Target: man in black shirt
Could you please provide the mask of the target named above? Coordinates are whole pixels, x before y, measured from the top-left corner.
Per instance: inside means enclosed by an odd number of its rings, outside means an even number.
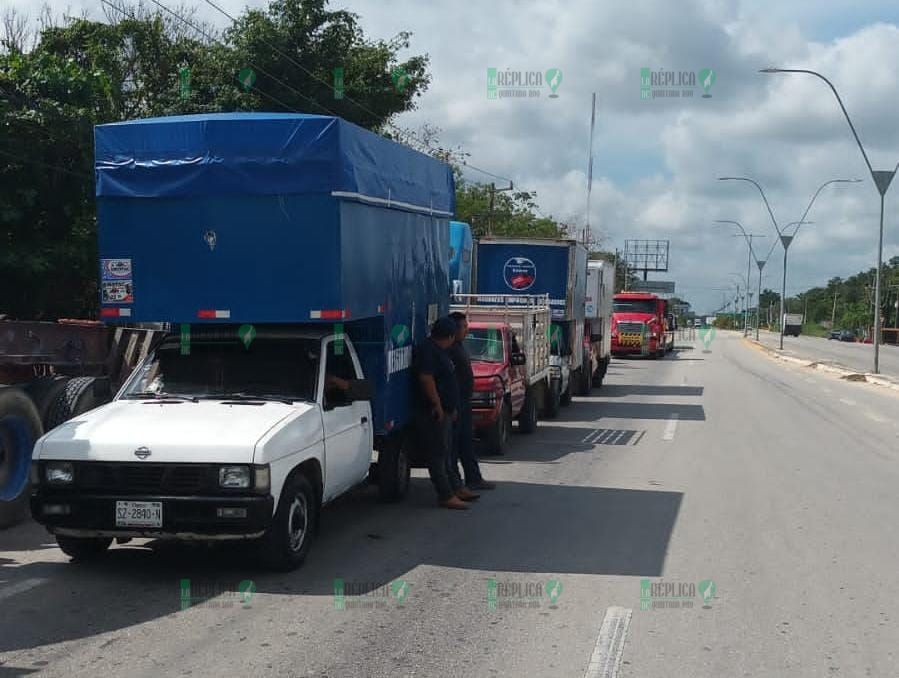
[[[456,509],[468,509],[467,501],[477,499],[478,495],[466,489],[459,480],[452,477],[449,471],[449,460],[452,447],[452,422],[458,416],[459,394],[452,363],[445,351],[453,344],[456,329],[454,321],[448,318],[441,318],[434,323],[429,337],[418,345],[415,358],[415,372],[420,396],[417,400],[416,421],[420,444],[426,449],[429,473],[438,495],[438,502],[442,507]]]
[[[483,480],[473,446],[473,431],[471,399],[473,394],[474,378],[469,354],[463,342],[468,332],[467,316],[461,312],[454,312],[449,315],[456,322],[456,330],[453,343],[447,351],[453,363],[459,392],[459,414],[454,427],[453,451],[450,458],[450,475],[461,484],[461,476],[459,472],[459,462],[461,462],[465,478],[465,485],[472,490],[493,490],[496,484]]]

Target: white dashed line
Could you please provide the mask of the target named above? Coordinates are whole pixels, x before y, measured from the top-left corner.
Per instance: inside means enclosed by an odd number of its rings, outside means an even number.
[[[662,439],[666,441],[670,441],[674,439],[677,427],[679,415],[678,413],[672,413],[670,418],[667,422],[664,433]]]
[[[30,578],[0,589],[0,601],[18,594],[29,590],[46,582],[48,580],[44,578]]]
[[[599,632],[593,653],[584,676],[586,678],[616,678],[619,670],[628,628],[632,613],[630,609],[619,607],[608,607]]]
[[[849,406],[855,406],[856,404],[857,403],[853,400],[845,398],[840,398],[839,400],[840,402]]]

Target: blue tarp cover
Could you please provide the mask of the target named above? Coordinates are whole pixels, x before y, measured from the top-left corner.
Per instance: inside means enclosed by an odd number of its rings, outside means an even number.
[[[102,197],[137,198],[233,195],[326,194],[341,192],[425,208],[452,215],[454,208],[454,182],[449,165],[335,117],[299,114],[231,113],[163,117],[102,125],[95,127],[96,195]]]

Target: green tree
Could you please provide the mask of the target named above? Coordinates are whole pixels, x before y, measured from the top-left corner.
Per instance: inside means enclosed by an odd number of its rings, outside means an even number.
[[[490,187],[484,184],[467,182],[457,177],[456,196],[456,219],[470,223],[475,238],[487,235],[550,238],[564,237],[564,228],[552,218],[539,216],[535,193],[526,191],[508,192],[495,192],[493,210],[490,209]]]

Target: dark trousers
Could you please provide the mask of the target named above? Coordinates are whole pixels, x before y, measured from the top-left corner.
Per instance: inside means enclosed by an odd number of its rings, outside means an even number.
[[[471,485],[481,482],[482,478],[477,458],[474,452],[473,439],[473,427],[471,401],[463,398],[460,407],[458,418],[454,425],[453,448],[449,461],[451,477],[461,486],[462,480],[459,471],[459,462],[461,462],[466,485]]]
[[[452,422],[450,416],[446,415],[441,422],[437,422],[428,413],[420,413],[417,417],[416,426],[418,433],[419,443],[426,454],[429,474],[439,500],[444,501],[450,498],[461,486],[461,481],[457,481],[449,474],[449,461],[452,448]]]

